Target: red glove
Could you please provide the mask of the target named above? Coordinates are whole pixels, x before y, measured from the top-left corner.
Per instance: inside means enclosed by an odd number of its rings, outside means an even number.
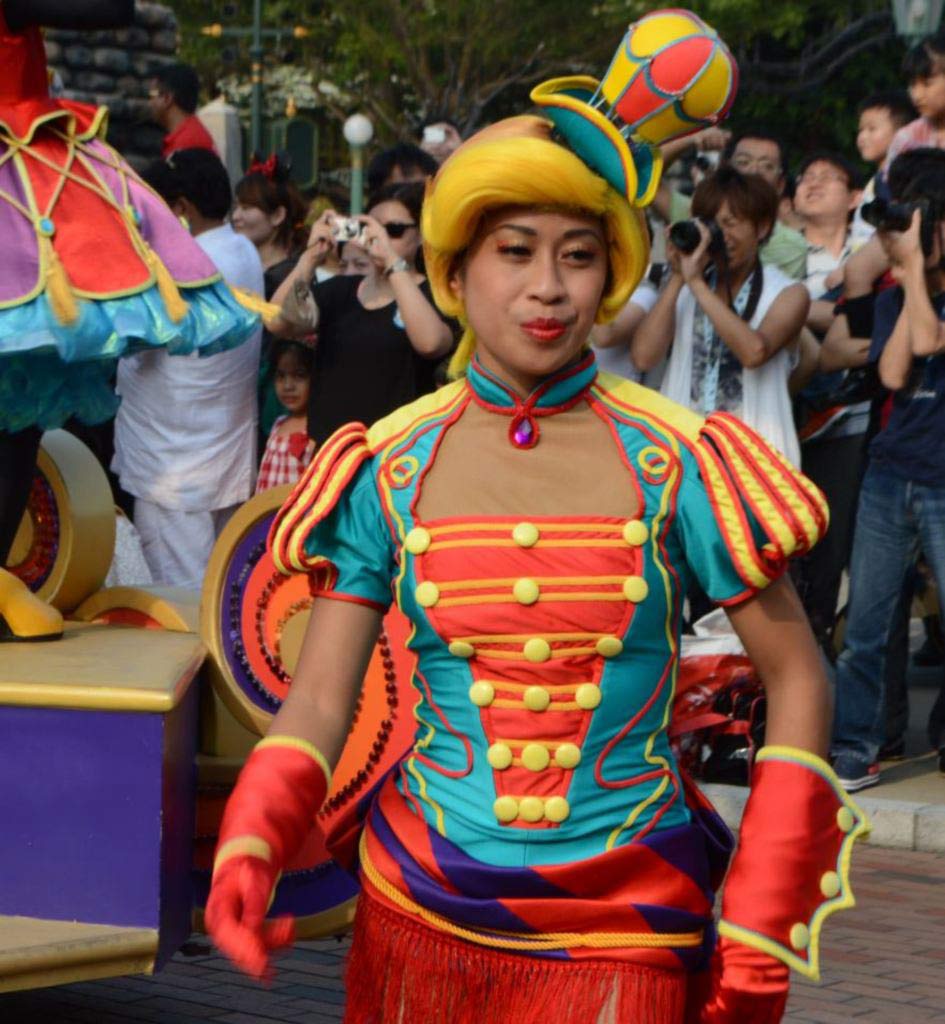
[[[270,976],[269,953],[276,949],[293,943],[294,921],[288,916],[271,921],[264,920],[283,866],[292,858],[310,832],[330,786],[330,771],[322,755],[309,742],[289,736],[270,736],[260,742],[248,758],[224,812],[215,860],[212,884],[204,916],[206,929],[222,952],[249,975],[263,980]]]
[[[789,972],[786,966],[772,957],[738,942],[721,937],[713,959],[713,975],[709,998],[700,1010],[699,1024],[777,1024],[782,1018],[789,990]]]
[[[724,885],[718,943],[707,997],[696,1018],[700,1024],[775,1024],[782,1019],[788,992],[788,966],[816,981],[819,977],[819,943],[822,924],[831,913],[854,904],[848,872],[853,843],[870,829],[864,814],[842,789],[831,768],[812,753],[782,746],[767,746],[758,752],[751,780],[751,791],[740,826],[739,845]]]

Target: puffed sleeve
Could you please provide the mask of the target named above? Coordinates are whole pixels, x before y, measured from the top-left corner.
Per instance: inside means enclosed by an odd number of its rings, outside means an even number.
[[[363,425],[353,424],[340,429],[327,440],[276,517],[270,530],[269,545],[276,567],[285,574],[304,571],[310,575],[312,592],[318,596],[351,601],[386,611],[392,600],[391,583],[394,572],[394,550],[380,504]]]
[[[696,441],[689,448],[693,460],[687,464],[680,487],[677,520],[684,557],[705,593],[716,603],[733,604],[752,596],[782,574],[790,557],[806,554],[825,532],[828,524],[828,507],[820,490],[756,433],[729,413],[714,413],[707,418]]]

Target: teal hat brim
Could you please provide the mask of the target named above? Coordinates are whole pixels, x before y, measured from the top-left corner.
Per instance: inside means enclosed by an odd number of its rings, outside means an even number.
[[[550,80],[536,87],[531,94],[532,100],[542,108],[568,146],[578,157],[607,181],[634,206],[646,205],[653,198],[663,163],[658,149],[642,142],[628,142],[611,122],[591,103],[599,85],[594,79],[582,76]]]

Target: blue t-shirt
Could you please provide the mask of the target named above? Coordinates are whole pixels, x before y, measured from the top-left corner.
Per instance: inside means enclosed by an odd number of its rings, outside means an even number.
[[[904,479],[929,486],[945,486],[945,353],[932,356],[914,358],[911,376],[906,386],[895,393],[892,411],[886,427],[873,440],[869,453],[871,462]],[[870,358],[872,362],[878,361],[899,317],[904,301],[903,289],[896,287],[881,293],[876,299]],[[932,303],[940,319],[945,320],[945,292],[932,298]]]

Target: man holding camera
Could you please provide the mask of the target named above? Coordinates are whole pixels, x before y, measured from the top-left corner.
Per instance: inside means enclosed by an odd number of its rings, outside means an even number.
[[[870,360],[877,363],[881,381],[894,395],[889,418],[870,445],[868,469],[860,493],[850,571],[851,586],[845,646],[837,662],[836,707],[832,748],[835,769],[842,785],[851,793],[879,782],[878,752],[884,738],[884,671],[890,631],[905,577],[921,545],[941,592],[945,592],[945,444],[945,298],[945,151],[931,149],[909,153],[912,173],[895,200],[912,210],[907,231],[880,230],[880,236],[898,286],[882,293],[876,300]],[[898,221],[888,216],[887,228]],[[895,164],[889,176],[895,181]]]

